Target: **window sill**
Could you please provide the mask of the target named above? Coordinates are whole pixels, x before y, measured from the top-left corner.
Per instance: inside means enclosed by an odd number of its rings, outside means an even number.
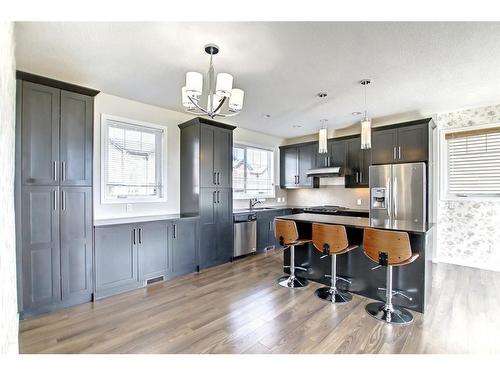
[[[105,205],[118,204],[130,204],[151,203],[166,203],[168,199],[164,198],[128,198],[124,199],[101,199],[101,204]]]

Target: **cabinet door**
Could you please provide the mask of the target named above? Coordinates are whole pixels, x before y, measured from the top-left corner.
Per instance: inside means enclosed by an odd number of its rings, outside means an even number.
[[[270,229],[269,223],[273,216],[266,212],[258,212],[256,216],[257,216],[257,249],[260,251],[264,250],[267,247],[272,245],[271,240],[273,239],[269,237]]]
[[[60,90],[54,88],[28,82],[23,82],[22,89],[22,113],[21,117],[22,135],[22,166],[21,171],[23,184],[38,185],[58,185],[60,176],[58,172],[59,168],[59,132],[60,100]]]
[[[372,154],[371,149],[363,149],[360,154],[361,160],[361,165],[358,184],[359,187],[368,187],[369,183],[369,166],[371,165],[372,161]]]
[[[312,177],[307,177],[307,172],[313,167],[314,159],[314,152],[312,143],[298,147],[298,186],[303,187],[312,187]]]
[[[288,148],[280,149],[280,183],[281,187],[296,187],[297,182],[298,170],[298,149],[295,147]]]
[[[398,148],[398,162],[409,162],[428,161],[428,124],[426,123],[398,128]]]
[[[233,145],[232,136],[232,131],[221,129],[215,129],[214,134],[214,171],[216,174],[216,186],[221,187],[228,188],[232,187],[232,149]]]
[[[345,187],[356,187],[359,182],[360,162],[361,145],[360,138],[355,138],[346,140],[346,157],[344,174],[345,176]]]
[[[345,167],[345,149],[346,149],[344,140],[337,140],[339,141],[332,140],[334,141],[329,141],[329,149],[331,149],[330,153],[331,155],[330,162],[330,166],[334,167],[338,167],[339,166],[343,168]]]
[[[209,267],[216,264],[217,260],[217,256],[216,239],[217,235],[216,228],[216,190],[209,188],[201,188],[199,200],[200,206],[199,217],[199,256],[198,263],[201,268]]]
[[[200,125],[200,181],[201,187],[216,187],[216,176],[214,168],[214,138],[215,136],[213,127],[205,125]]]
[[[279,241],[276,237],[274,233],[274,222],[275,218],[279,216],[285,215],[287,214],[284,209],[281,211],[274,211],[272,217],[270,218],[269,225],[269,238],[271,245],[273,245],[277,248],[281,247]],[[291,215],[291,209],[290,211],[289,215],[290,213]]]
[[[93,98],[83,95],[66,91],[61,91],[61,118],[60,139],[61,185],[67,185],[92,186],[92,156],[93,108]]]
[[[196,271],[197,261],[197,219],[181,219],[173,222],[171,234],[172,240],[171,255],[172,253],[172,275],[180,275],[190,273]]]
[[[397,157],[397,129],[387,129],[385,130],[376,130],[372,131],[372,164],[387,164],[394,163]]]
[[[330,166],[331,158],[331,144],[329,141],[328,145],[328,149],[327,153],[319,153],[319,146],[317,143],[313,145],[314,160],[314,167],[317,168],[321,168],[328,167]]]
[[[141,223],[137,225],[138,258],[139,266],[139,280],[143,281],[152,278],[160,276],[166,276],[170,267],[170,261],[168,251],[168,240],[169,238],[167,222],[163,221]]]
[[[230,261],[232,257],[234,248],[233,247],[233,224],[232,201],[232,189],[219,189],[217,195],[217,205],[216,203],[217,219],[216,231],[217,237],[217,257],[218,263],[224,263]]]
[[[59,229],[59,187],[47,187],[29,186],[23,188],[22,195],[23,206],[22,211],[22,261],[23,283],[23,305],[25,310],[31,310],[59,302],[61,298],[60,275],[60,252]]]
[[[99,227],[95,229],[95,263],[96,293],[99,295],[108,295],[114,292],[132,289],[139,285],[138,270],[137,242],[138,238],[137,229],[131,224],[121,225],[103,227]]]
[[[92,216],[92,187],[61,187],[61,194],[60,228],[61,248],[61,266],[62,296],[63,300],[75,300],[90,301],[92,290],[92,261],[93,233]]]

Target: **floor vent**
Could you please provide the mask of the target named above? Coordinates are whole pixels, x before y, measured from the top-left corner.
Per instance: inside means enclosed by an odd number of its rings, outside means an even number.
[[[161,282],[159,281],[164,281],[165,279],[165,277],[164,276],[161,276],[157,277],[146,280],[146,285],[150,285],[154,283]]]

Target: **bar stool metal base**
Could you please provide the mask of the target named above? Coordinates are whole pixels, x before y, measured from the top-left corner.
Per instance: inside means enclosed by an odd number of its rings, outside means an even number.
[[[283,287],[295,289],[299,289],[303,288],[309,284],[308,280],[291,275],[290,276],[286,275],[281,277],[278,280],[279,285]]]
[[[386,304],[381,302],[376,302],[367,304],[365,308],[369,315],[378,320],[383,321],[386,323],[403,326],[410,324],[413,320],[413,315],[407,310],[401,307],[393,306],[392,309],[388,308]]]
[[[332,303],[337,303],[341,304],[349,302],[352,300],[352,295],[347,292],[340,291],[337,289],[335,290],[329,287],[318,288],[315,292],[315,295],[320,299],[328,301]]]

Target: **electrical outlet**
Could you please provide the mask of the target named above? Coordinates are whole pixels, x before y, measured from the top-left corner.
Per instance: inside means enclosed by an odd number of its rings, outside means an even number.
[[[126,204],[126,211],[128,212],[132,212],[133,210],[133,205],[129,203],[130,204]]]
[[[361,199],[357,199],[357,205],[360,206],[362,205],[362,200]]]

